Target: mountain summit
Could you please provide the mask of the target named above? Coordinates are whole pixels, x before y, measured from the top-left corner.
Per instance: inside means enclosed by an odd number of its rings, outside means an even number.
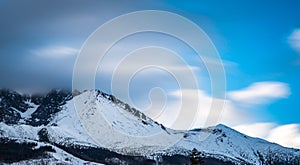
[[[0,90],[0,163],[34,164],[47,163],[78,164],[88,163],[93,164],[101,163],[108,164],[189,164],[191,160],[191,155],[197,151],[199,158],[206,164],[300,164],[300,149],[285,148],[277,144],[271,143],[261,139],[250,137],[221,124],[214,127],[202,128],[190,130],[176,130],[170,129],[154,121],[136,109],[123,102],[111,95],[104,93],[99,90],[72,93],[65,90],[53,90],[46,94],[37,94],[29,95],[23,94],[10,90]],[[87,127],[82,121],[82,116],[85,119],[94,119],[88,121],[101,124]],[[97,113],[101,113],[105,118],[106,121],[97,121],[93,118]],[[80,106],[84,111],[78,113],[74,106]],[[205,134],[209,135],[204,141],[199,138]],[[159,135],[164,138],[156,138],[152,135]],[[139,142],[133,139],[147,139]],[[104,122],[109,124],[103,125]],[[96,139],[93,135],[97,135]],[[113,134],[117,132],[120,134]]]

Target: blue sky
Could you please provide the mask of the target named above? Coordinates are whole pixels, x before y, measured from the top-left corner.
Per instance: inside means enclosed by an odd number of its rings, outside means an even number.
[[[218,6],[218,1],[200,2],[195,1],[195,3],[188,4],[176,3],[173,5],[177,10],[190,11],[189,15],[204,16],[209,20],[214,28],[216,34],[211,35],[212,40],[214,40],[216,45],[219,49],[222,59],[234,62],[238,64],[238,70],[231,74],[227,73],[227,86],[228,90],[234,90],[242,88],[254,82],[265,81],[278,81],[287,83],[291,89],[291,94],[288,99],[279,100],[265,109],[271,113],[270,118],[282,124],[288,123],[299,122],[299,115],[295,115],[300,108],[297,104],[299,97],[296,91],[299,91],[300,75],[300,69],[297,60],[299,60],[299,52],[293,49],[289,43],[288,38],[295,29],[299,28],[300,24],[299,18],[300,14],[298,11],[300,5],[299,1],[272,2],[250,1],[230,1]]]
[[[247,1],[231,0],[226,1],[216,0],[178,1],[174,0],[152,1],[131,1],[127,4],[120,1],[43,1],[12,1],[0,1],[0,18],[1,22],[0,31],[0,73],[1,77],[0,86],[25,91],[64,87],[70,88],[72,81],[72,73],[77,53],[89,35],[101,25],[113,18],[123,14],[135,11],[148,9],[169,11],[183,16],[194,22],[206,32],[215,45],[223,62],[226,73],[227,87],[227,105],[222,122],[250,135],[264,138],[291,147],[300,147],[300,89],[300,14],[299,10],[300,4],[299,0],[275,1]],[[167,47],[180,54],[194,70],[198,77],[202,101],[210,100],[210,91],[209,78],[202,61],[194,57],[197,55],[181,42],[171,37],[160,34],[149,33],[147,34],[135,35],[121,41],[110,53],[111,57],[121,58],[124,53],[143,46],[152,45]],[[145,71],[135,78],[131,87],[134,105],[142,109],[148,106],[149,102],[148,97],[149,90],[155,86],[162,88],[170,98],[167,105],[176,107],[176,84],[170,76],[160,71],[150,72]],[[110,93],[110,72],[99,71],[96,80],[96,87]],[[168,125],[169,121],[165,119],[158,119]],[[279,132],[283,137],[276,136]],[[139,89],[134,86],[141,86]],[[104,64],[104,68],[109,66]]]

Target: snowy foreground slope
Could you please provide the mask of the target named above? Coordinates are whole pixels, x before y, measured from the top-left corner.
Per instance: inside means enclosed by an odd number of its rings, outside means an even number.
[[[87,91],[82,93],[78,93],[73,97],[70,92],[62,90],[54,90],[45,95],[26,95],[8,90],[0,90],[0,163],[31,164],[39,164],[39,162],[51,163],[74,164],[94,164],[98,163],[109,164],[184,164],[189,163],[189,155],[194,147],[200,152],[206,164],[271,164],[300,164],[300,151],[297,149],[286,148],[274,143],[270,143],[264,140],[247,136],[236,131],[224,125],[218,125],[213,127],[183,131],[169,129],[145,116],[144,114],[124,103],[112,96],[99,91]],[[101,120],[96,120],[97,114],[105,117]],[[203,135],[209,135],[204,141],[200,140]],[[84,109],[79,112],[74,107]],[[83,120],[88,122],[84,124]]]

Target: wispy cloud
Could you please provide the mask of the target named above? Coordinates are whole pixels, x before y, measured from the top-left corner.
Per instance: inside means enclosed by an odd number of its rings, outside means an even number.
[[[31,51],[32,54],[39,56],[46,57],[57,58],[61,58],[69,56],[74,56],[79,51],[76,49],[71,47],[63,46],[51,46],[53,47],[48,47],[32,50]]]
[[[290,35],[288,38],[288,42],[293,49],[297,52],[298,52],[299,56],[298,57],[295,61],[296,66],[297,65],[300,65],[300,29],[295,29]]]
[[[272,100],[274,99],[281,98],[287,98],[290,94],[290,89],[288,85],[288,84],[280,82],[258,82],[254,83],[248,87],[240,90],[229,92],[228,95],[229,99],[234,100],[232,101],[237,101],[243,104],[258,104],[267,103]]]
[[[300,29],[295,29],[288,38],[288,41],[292,48],[299,52],[300,54]]]

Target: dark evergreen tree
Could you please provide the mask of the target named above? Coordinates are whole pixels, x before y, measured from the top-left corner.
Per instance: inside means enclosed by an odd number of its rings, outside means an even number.
[[[266,165],[274,165],[274,160],[273,156],[274,156],[271,150],[270,149],[269,147],[268,150],[266,157],[266,162],[265,160]]]
[[[190,155],[189,156],[191,164],[192,165],[200,165],[204,164],[204,162],[202,158],[201,159],[201,154],[202,153],[198,152],[199,151],[195,148],[194,147]]]

